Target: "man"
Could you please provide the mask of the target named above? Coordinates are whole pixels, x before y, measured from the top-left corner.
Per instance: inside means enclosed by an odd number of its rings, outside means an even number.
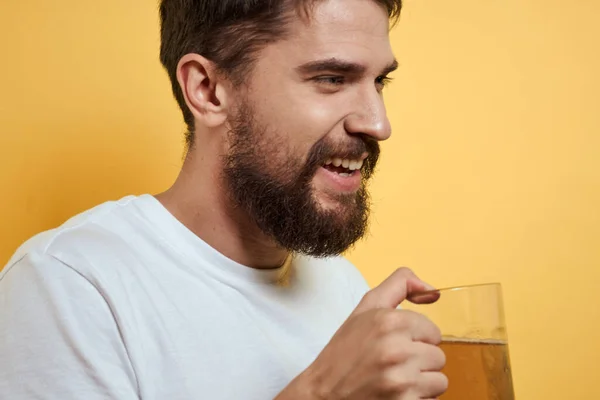
[[[409,271],[401,268],[371,292],[355,267],[339,256],[365,233],[368,210],[366,183],[375,168],[380,142],[391,134],[381,93],[391,71],[396,67],[388,38],[389,22],[400,14],[400,0],[167,0],[161,1],[161,56],[188,127],[188,154],[179,177],[170,189],[159,195],[132,196],[104,204],[75,217],[57,229],[38,235],[20,248],[0,275],[0,399],[25,399],[191,399],[434,399],[446,390],[439,330],[423,316],[397,309],[398,304],[415,292],[429,288]]]

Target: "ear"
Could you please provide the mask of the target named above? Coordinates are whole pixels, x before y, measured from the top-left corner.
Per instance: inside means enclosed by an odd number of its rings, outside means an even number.
[[[193,115],[195,120],[207,127],[215,127],[225,123],[227,119],[228,103],[228,95],[224,81],[217,72],[217,68],[212,62],[197,54],[187,54],[179,61],[177,69],[177,78],[185,99],[187,106]]]

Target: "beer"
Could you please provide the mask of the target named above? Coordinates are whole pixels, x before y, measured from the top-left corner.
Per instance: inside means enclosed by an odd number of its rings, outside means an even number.
[[[449,380],[449,389],[439,400],[514,400],[507,342],[496,340],[481,340],[450,338],[444,338],[440,347],[445,352],[447,361],[443,371]]]

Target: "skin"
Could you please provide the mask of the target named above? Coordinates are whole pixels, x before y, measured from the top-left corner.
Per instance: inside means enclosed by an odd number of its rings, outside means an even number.
[[[389,23],[385,11],[374,2],[359,0],[331,0],[317,3],[310,20],[296,18],[290,24],[290,37],[269,45],[260,51],[256,64],[245,88],[233,88],[228,80],[218,75],[214,66],[200,55],[188,54],[181,59],[178,68],[178,79],[196,123],[196,146],[189,153],[179,177],[171,188],[157,197],[181,222],[219,252],[244,265],[255,268],[273,268],[282,265],[288,253],[257,228],[243,210],[233,208],[227,198],[227,190],[221,179],[222,157],[227,154],[229,123],[241,101],[250,101],[256,121],[268,127],[267,143],[277,144],[276,151],[269,151],[270,167],[275,171],[286,167],[292,161],[303,165],[312,146],[323,137],[341,145],[359,135],[367,135],[379,141],[389,138],[391,131],[382,97],[383,79],[396,65],[389,39]],[[335,209],[339,218],[344,218],[343,206],[337,197],[358,189],[337,183],[326,170],[320,169],[312,179],[313,195],[322,209]]]

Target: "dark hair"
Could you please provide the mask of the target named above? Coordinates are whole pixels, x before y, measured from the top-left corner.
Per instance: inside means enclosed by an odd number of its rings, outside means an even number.
[[[179,61],[185,54],[192,53],[200,54],[215,64],[219,71],[229,78],[235,86],[242,84],[247,74],[251,70],[253,57],[263,46],[285,36],[288,17],[294,17],[292,11],[304,10],[308,16],[310,6],[319,0],[160,0],[161,40],[160,59],[170,78],[174,95],[182,111],[187,128],[186,141],[188,146],[192,146],[194,138],[194,119],[184,100],[183,93],[177,81],[176,72]],[[381,4],[388,12],[389,17],[395,22],[400,14],[403,0],[371,0]]]

